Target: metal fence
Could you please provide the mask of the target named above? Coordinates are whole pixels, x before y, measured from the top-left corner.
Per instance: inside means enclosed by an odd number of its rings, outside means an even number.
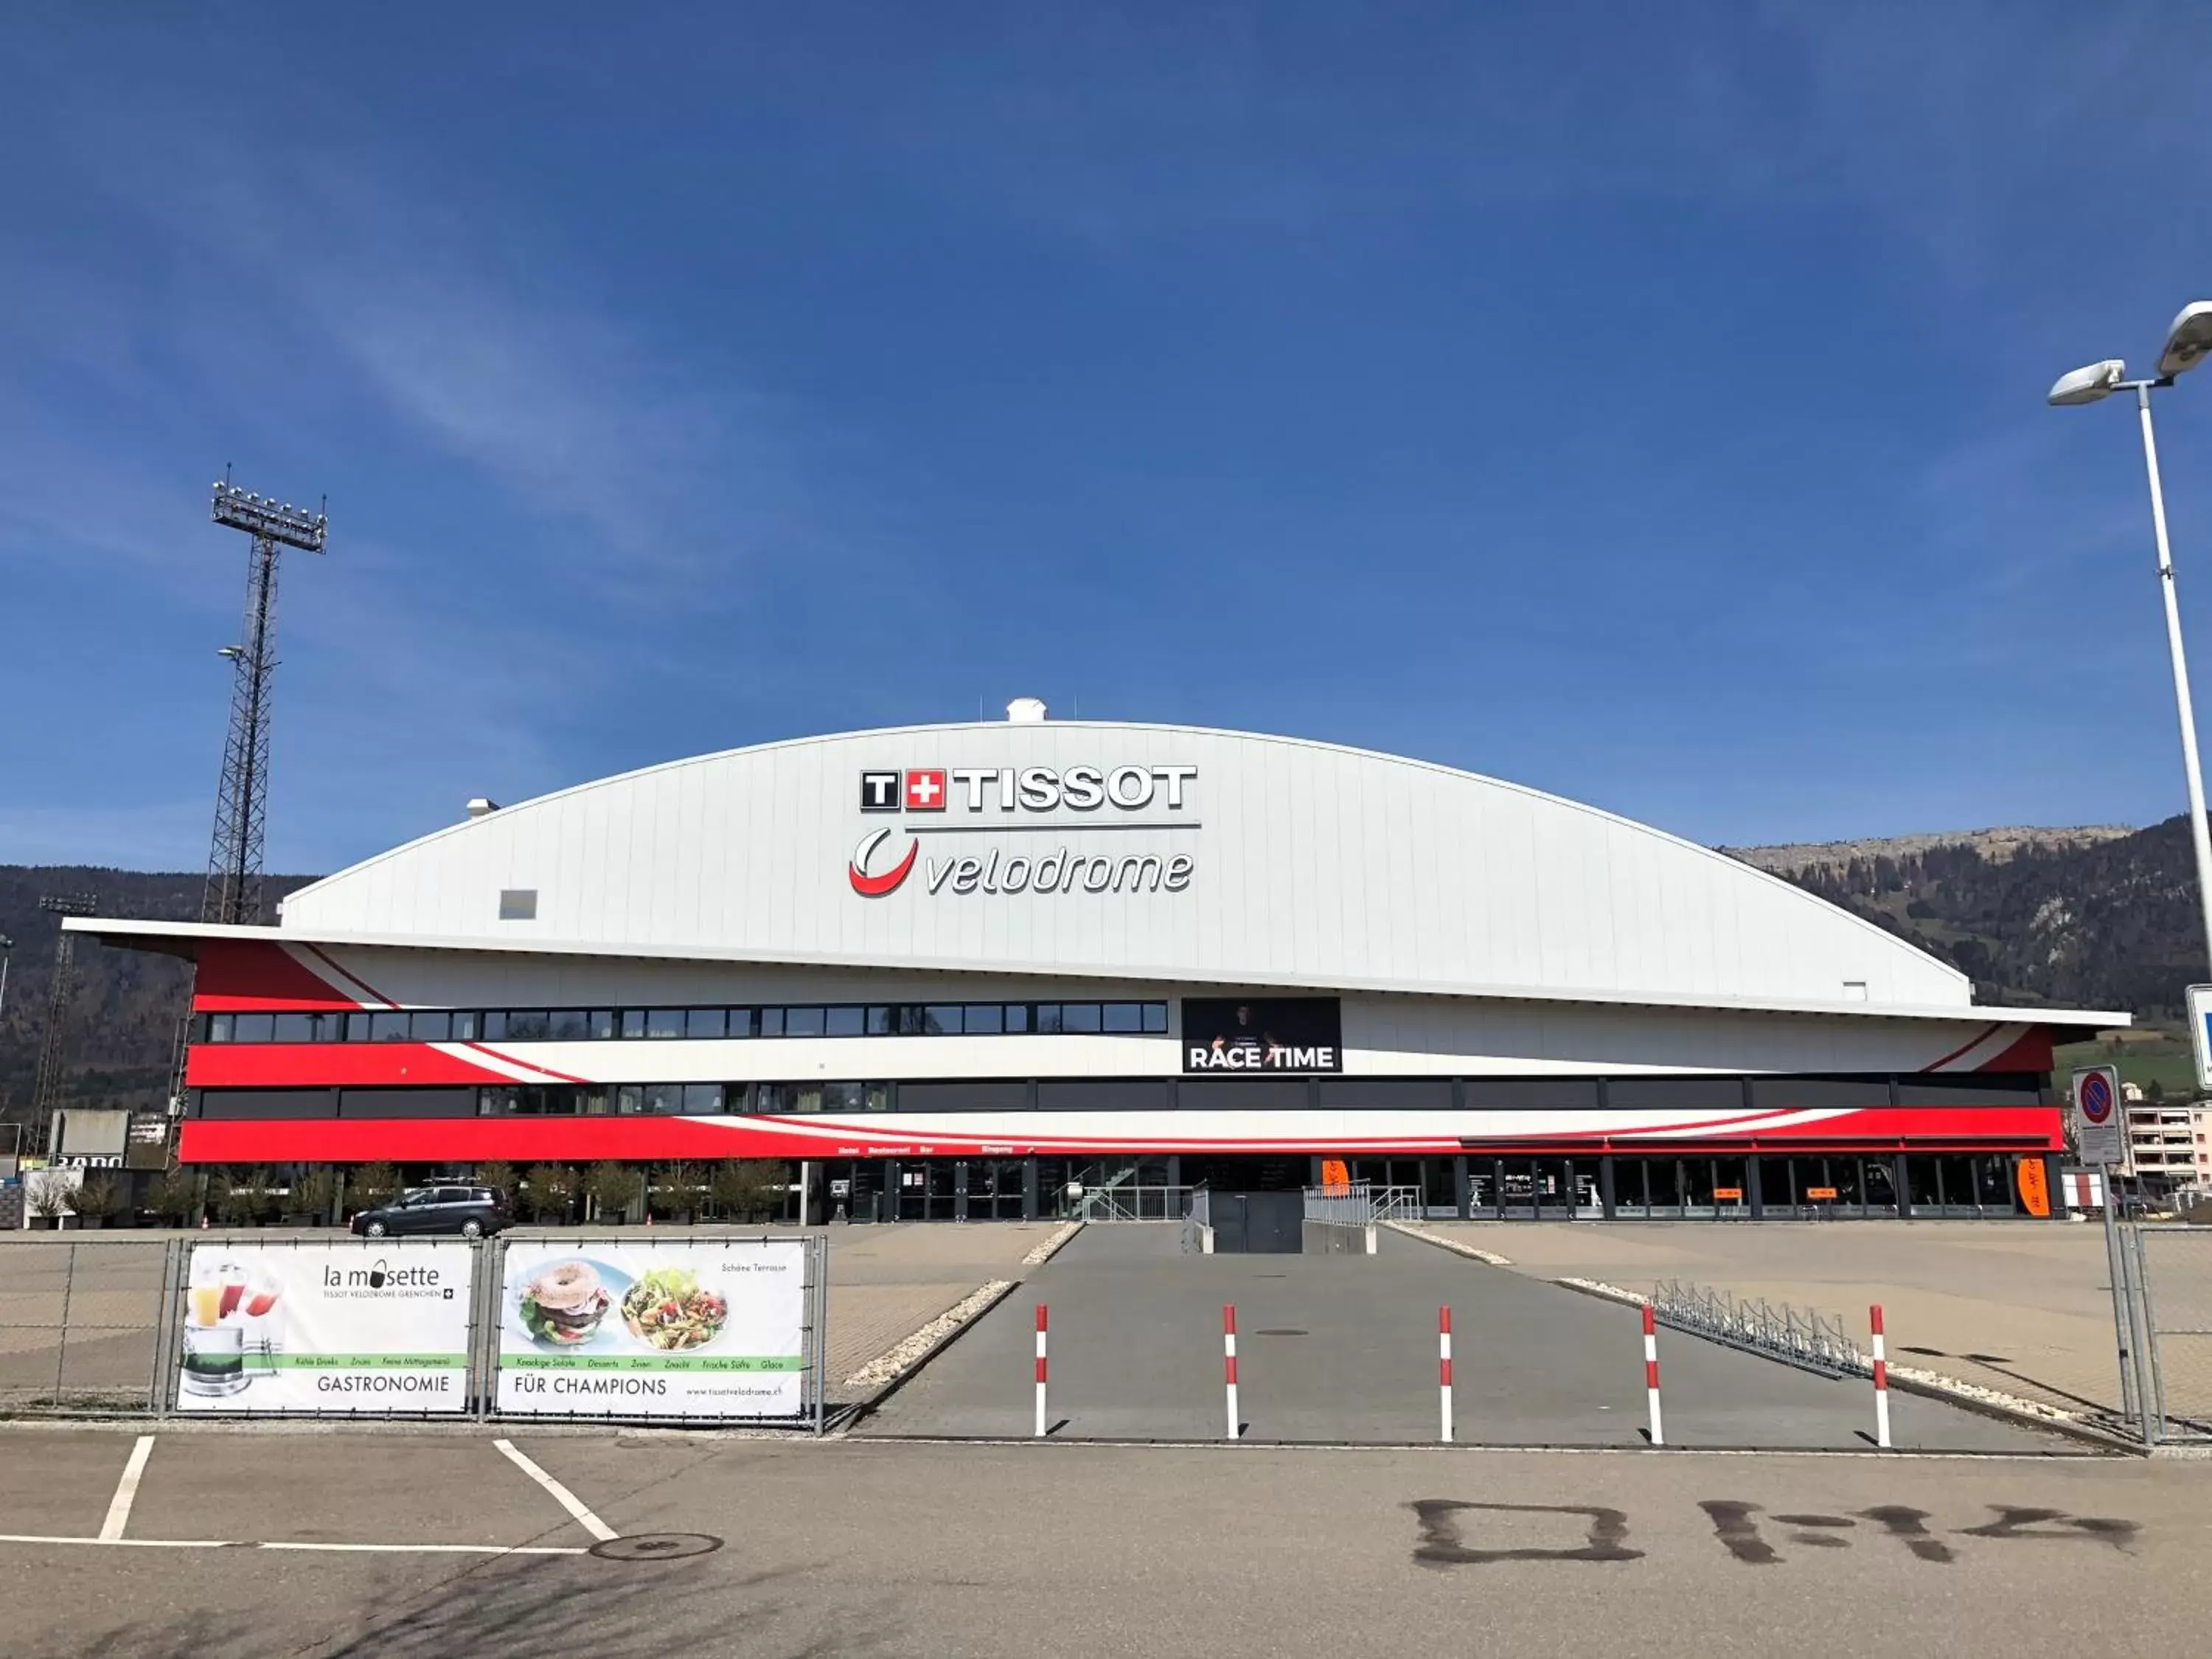
[[[1075,1202],[1072,1218],[1088,1223],[1138,1222],[1182,1222],[1188,1212],[1194,1188],[1188,1186],[1118,1186],[1086,1189]]]
[[[1192,1190],[1182,1220],[1181,1251],[1187,1255],[1212,1253],[1210,1190],[1202,1187]]]
[[[1669,1280],[1656,1284],[1650,1299],[1655,1318],[1663,1325],[1828,1376],[1839,1376],[1868,1374],[1870,1364],[1848,1334],[1842,1318],[1759,1299],[1739,1300],[1723,1291]]]
[[[2212,1442],[2212,1226],[2155,1223],[2118,1223],[2107,1218],[2107,1242],[2122,1398],[2121,1428],[2148,1444]]]
[[[1421,1221],[1427,1214],[1421,1188],[1409,1186],[1389,1187],[1358,1182],[1304,1189],[1304,1220],[1340,1225],[1364,1226],[1383,1220]]]
[[[205,1233],[158,1240],[96,1239],[0,1243],[0,1411],[66,1415],[167,1415],[182,1409],[224,1410],[202,1399],[180,1406],[181,1381],[191,1341],[193,1252],[235,1250],[242,1260],[288,1249],[337,1252],[337,1261],[401,1267],[428,1241],[352,1239],[338,1233],[293,1237]],[[587,1261],[594,1247],[682,1244],[686,1253],[755,1241],[713,1236],[693,1239],[640,1232],[560,1235],[552,1239],[437,1240],[438,1247],[467,1257],[465,1353],[450,1362],[461,1380],[456,1405],[436,1414],[478,1420],[498,1416],[502,1330],[515,1323],[517,1297],[503,1280],[510,1245],[552,1243]],[[827,1240],[783,1237],[804,1248],[805,1274],[800,1413],[759,1416],[719,1409],[670,1413],[626,1408],[621,1400],[531,1416],[622,1422],[738,1421],[823,1431],[829,1418]],[[380,1418],[431,1415],[399,1390],[375,1390],[294,1411],[252,1412],[252,1415]],[[274,1342],[242,1338],[227,1358],[244,1375],[301,1362]]]

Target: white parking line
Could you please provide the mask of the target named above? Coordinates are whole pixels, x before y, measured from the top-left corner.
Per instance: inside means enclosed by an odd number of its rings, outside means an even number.
[[[619,1536],[568,1490],[507,1439],[497,1439],[493,1443],[505,1456],[547,1492],[598,1541],[605,1542]]]
[[[138,1436],[107,1509],[99,1537],[101,1541],[114,1542],[121,1540],[155,1439],[153,1435]]]
[[[258,1550],[325,1553],[358,1553],[404,1554],[459,1554],[551,1556],[587,1555],[587,1547],[510,1547],[477,1544],[391,1544],[204,1540],[167,1540],[0,1534],[0,1544],[109,1547],[131,1548],[212,1550]]]

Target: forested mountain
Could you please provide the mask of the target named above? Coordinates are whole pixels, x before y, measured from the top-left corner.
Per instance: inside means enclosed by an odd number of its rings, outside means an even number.
[[[1723,849],[1874,921],[1971,974],[1984,1002],[2059,1004],[2172,1017],[2185,985],[2208,980],[2185,820],[2179,817],[2138,832],[2106,828],[1990,830],[1778,848]],[[76,993],[66,1013],[64,1102],[155,1108],[164,1099],[190,973],[182,961],[78,942]],[[187,921],[199,914],[201,875],[0,866],[0,933],[15,941],[0,1024],[0,1116],[21,1118],[30,1102],[58,930],[57,916],[37,908],[43,893],[88,893],[106,915]],[[277,876],[264,882],[265,904],[313,878]]]
[[[1975,980],[1978,1000],[2130,1011],[2160,1018],[2179,1013],[2183,988],[2209,978],[2186,815],[2125,835],[2106,829],[1975,832],[1952,839],[1915,836],[1896,842],[1838,843],[1827,848],[1724,849],[1864,916],[1958,966]]]

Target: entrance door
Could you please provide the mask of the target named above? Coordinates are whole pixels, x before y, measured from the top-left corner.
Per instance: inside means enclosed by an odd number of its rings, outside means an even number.
[[[1216,1253],[1299,1254],[1303,1249],[1304,1197],[1299,1192],[1225,1193],[1212,1192],[1209,1204]]]
[[[966,1162],[966,1218],[972,1221],[1021,1219],[1023,1210],[1024,1162],[1018,1159],[970,1159]]]

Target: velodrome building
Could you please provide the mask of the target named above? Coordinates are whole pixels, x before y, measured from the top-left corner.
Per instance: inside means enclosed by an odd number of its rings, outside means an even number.
[[[965,1220],[1050,1214],[1099,1187],[1298,1188],[1340,1160],[1352,1177],[1419,1188],[1431,1213],[1532,1217],[2007,1214],[2037,1208],[2062,1145],[2051,1046],[2127,1020],[2117,1012],[1978,1006],[1963,975],[1864,921],[1729,857],[1585,805],[1449,768],[1296,738],[1164,726],[1053,720],[1025,700],[1000,721],[864,732],[765,744],[659,765],[471,817],[291,894],[273,928],[71,917],[70,929],[198,963],[180,1156],[192,1164],[401,1164],[410,1177],[486,1164],[775,1158],[804,1168],[811,1215]]]

